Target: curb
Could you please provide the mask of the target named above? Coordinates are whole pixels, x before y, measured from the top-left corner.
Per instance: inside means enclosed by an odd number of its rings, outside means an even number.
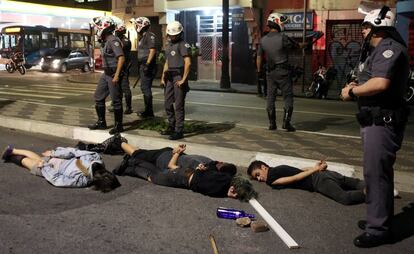
[[[224,161],[232,163],[238,166],[247,167],[252,160],[263,160],[270,166],[286,164],[302,168],[314,165],[315,161],[313,160],[288,156],[284,156],[275,154],[265,153],[236,149],[219,147],[213,147],[201,144],[191,143],[186,142],[188,154],[202,154],[220,161]],[[58,137],[96,143],[109,138],[110,134],[106,131],[102,130],[89,130],[89,128],[69,126],[65,125],[32,120],[28,120],[12,117],[0,116],[0,127],[48,135]],[[126,137],[131,145],[145,149],[157,149],[162,147],[173,146],[180,143],[160,138],[141,136],[123,133],[123,136]],[[332,162],[329,169],[335,171],[347,176],[352,176],[356,170],[353,166],[345,164]]]

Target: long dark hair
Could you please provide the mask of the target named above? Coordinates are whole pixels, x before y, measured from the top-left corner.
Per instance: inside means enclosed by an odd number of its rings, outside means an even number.
[[[93,163],[91,167],[92,167],[93,180],[91,184],[92,185],[94,190],[100,191],[104,193],[109,192],[113,190],[121,185],[116,176],[112,173],[106,170],[106,169],[103,163]]]

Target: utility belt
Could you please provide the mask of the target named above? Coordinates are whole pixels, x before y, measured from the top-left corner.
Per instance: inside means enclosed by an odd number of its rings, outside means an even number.
[[[184,72],[184,68],[179,68],[181,69],[173,69],[165,71],[164,76],[164,78],[168,81],[173,82],[174,78],[174,77],[178,76],[182,76]]]
[[[269,64],[268,62],[267,67],[267,71],[270,72],[271,72],[277,69],[282,69],[289,70],[290,68],[289,64],[286,62],[282,62],[284,63],[274,64]]]
[[[116,69],[118,68],[114,67],[104,67],[104,71],[105,75],[107,75],[113,77],[116,72]]]
[[[355,115],[361,127],[372,126],[373,124],[378,126],[382,126],[389,125],[396,127],[401,127],[405,125],[408,120],[408,116],[410,112],[408,107],[394,110],[387,109],[383,109],[379,107],[369,107],[365,108],[361,108],[360,112]]]

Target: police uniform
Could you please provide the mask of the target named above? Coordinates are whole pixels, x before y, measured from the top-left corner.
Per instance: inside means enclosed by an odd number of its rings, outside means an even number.
[[[186,94],[189,90],[189,86],[187,81],[179,87],[173,84],[177,81],[181,80],[184,70],[184,58],[190,56],[189,48],[190,48],[189,44],[182,40],[175,42],[168,42],[165,52],[167,58],[168,64],[168,69],[164,75],[165,81],[165,89],[164,93],[165,99],[165,108],[168,119],[169,125],[169,129],[173,130],[174,128],[176,133],[183,133],[184,126],[185,112],[185,100]],[[175,105],[175,111],[174,108],[174,103]]]
[[[389,79],[391,83],[388,89],[378,94],[370,96],[358,97],[358,103],[359,111],[357,118],[361,126],[361,133],[364,153],[363,158],[364,177],[367,187],[366,199],[367,207],[367,219],[366,232],[372,235],[380,237],[387,237],[390,231],[391,221],[394,214],[394,204],[393,191],[394,187],[393,166],[396,159],[396,152],[400,149],[403,139],[403,135],[408,115],[408,112],[404,98],[405,86],[407,82],[409,71],[409,66],[407,48],[390,37],[386,37],[380,41],[378,45],[370,51],[367,58],[364,63],[360,64],[358,75],[358,83],[363,84],[372,78],[378,77]]]
[[[150,49],[156,49],[156,39],[155,35],[151,32],[147,31],[143,35],[139,41],[138,48],[138,54],[139,70],[141,82],[141,90],[143,94],[145,106],[145,110],[141,115],[149,116],[153,116],[152,91],[152,83],[155,77],[156,73],[156,57],[154,56],[151,62],[147,66],[147,62],[150,51]]]
[[[112,82],[113,76],[115,74],[117,67],[117,58],[124,55],[120,39],[111,34],[106,37],[104,46],[101,50],[103,62],[104,72],[101,76],[98,82],[95,92],[94,97],[97,109],[97,111],[103,108],[103,112],[105,112],[105,98],[110,94],[114,110],[115,118],[115,122],[119,122],[122,123],[122,90],[119,84],[114,85]],[[121,72],[119,79],[122,80],[122,74]]]
[[[120,39],[122,43],[122,47],[124,56],[125,56],[125,60],[124,64],[122,68],[122,79],[120,79],[121,84],[121,88],[125,98],[126,106],[127,107],[126,112],[131,111],[132,97],[129,80],[129,71],[131,60],[130,54],[131,50],[131,43],[129,39],[125,36],[123,34]]]
[[[270,125],[269,129],[276,129],[276,117],[275,104],[277,92],[277,89],[281,89],[284,101],[284,124],[283,128],[285,129],[287,122],[291,128],[290,122],[293,111],[293,93],[292,80],[289,74],[288,55],[288,49],[297,46],[297,45],[286,36],[279,32],[270,32],[261,39],[261,41],[258,52],[258,57],[266,53],[267,67],[266,65],[267,72],[266,76],[267,82],[267,109]]]

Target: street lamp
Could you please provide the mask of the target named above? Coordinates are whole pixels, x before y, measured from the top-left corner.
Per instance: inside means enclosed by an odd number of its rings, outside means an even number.
[[[220,88],[229,89],[231,86],[229,74],[229,0],[223,0],[222,9],[223,14],[222,35],[222,68],[220,84]]]

